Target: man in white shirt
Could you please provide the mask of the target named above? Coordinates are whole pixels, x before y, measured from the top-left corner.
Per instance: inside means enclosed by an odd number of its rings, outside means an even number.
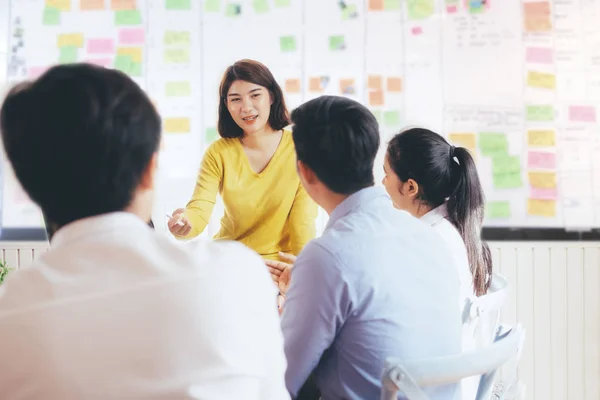
[[[190,243],[184,248],[156,235],[149,226],[161,130],[160,118],[146,95],[131,79],[117,71],[83,64],[55,66],[34,82],[21,85],[10,92],[0,111],[0,124],[5,151],[26,193],[40,206],[53,231],[50,249],[31,267],[11,273],[0,289],[0,391],[2,399],[289,399],[283,380],[286,366],[276,304],[276,291],[260,257],[238,243]]]

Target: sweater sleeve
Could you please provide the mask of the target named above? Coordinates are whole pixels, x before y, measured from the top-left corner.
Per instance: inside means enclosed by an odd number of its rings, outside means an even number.
[[[299,183],[289,217],[289,226],[292,251],[293,255],[298,255],[307,243],[315,237],[316,233],[315,222],[317,215],[317,206],[307,193],[301,183]]]

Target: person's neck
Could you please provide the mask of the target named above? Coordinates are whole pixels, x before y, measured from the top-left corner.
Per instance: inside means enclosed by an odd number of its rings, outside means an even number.
[[[413,215],[418,218],[421,218],[433,209],[431,206],[421,203],[419,203],[415,208],[413,212]]]
[[[243,145],[248,148],[257,149],[262,148],[270,144],[274,141],[279,141],[282,131],[274,131],[270,126],[265,126],[264,128],[251,134],[246,134],[245,131],[241,140]]]
[[[333,212],[343,201],[347,199],[351,195],[346,195],[330,192],[322,201],[320,205],[327,213],[330,216]]]

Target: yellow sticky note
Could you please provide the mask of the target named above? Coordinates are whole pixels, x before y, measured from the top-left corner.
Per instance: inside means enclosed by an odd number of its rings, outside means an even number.
[[[168,118],[164,119],[164,131],[167,133],[186,133],[190,132],[190,119],[186,117],[180,117],[178,118]]]
[[[189,48],[168,48],[164,50],[164,61],[166,64],[181,63],[189,63],[190,55]]]
[[[528,146],[533,147],[551,147],[556,145],[555,136],[555,132],[552,130],[530,130],[527,132],[528,142]]]
[[[165,83],[165,91],[167,97],[186,97],[191,95],[191,85],[189,81],[173,81]]]
[[[556,172],[546,172],[548,171],[540,172],[534,172],[530,171],[528,175],[529,179],[530,186],[537,188],[547,189],[556,187]]]
[[[554,200],[530,199],[528,199],[527,206],[527,213],[532,216],[551,217],[556,217],[556,201]]]
[[[190,45],[190,31],[166,31],[164,35],[164,45]]]
[[[533,71],[529,71],[527,75],[527,86],[534,88],[549,89],[555,89],[556,85],[556,75],[549,73],[545,73]]]
[[[71,9],[71,0],[46,0],[45,4],[47,6],[46,7],[58,9],[61,11],[70,11]]]
[[[474,154],[476,147],[476,142],[477,138],[475,133],[450,133],[448,137],[449,141],[454,145],[466,148]]]
[[[59,48],[64,47],[73,47],[82,48],[84,43],[84,35],[81,33],[74,33],[70,34],[62,34],[58,35],[57,41],[57,45]]]
[[[137,63],[141,63],[143,59],[142,54],[142,47],[121,47],[117,49],[117,55],[126,56],[127,56],[131,57],[132,61],[136,62]]]

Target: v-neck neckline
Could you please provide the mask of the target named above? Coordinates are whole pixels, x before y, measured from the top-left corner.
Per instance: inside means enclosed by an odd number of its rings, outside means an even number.
[[[260,177],[266,173],[270,167],[274,160],[280,152],[280,150],[283,146],[285,131],[286,130],[282,130],[279,142],[273,154],[269,160],[264,168],[260,172],[256,172],[251,166],[250,161],[246,152],[245,152],[241,138],[236,141],[243,156],[245,161],[245,164],[252,174],[257,177]]]

